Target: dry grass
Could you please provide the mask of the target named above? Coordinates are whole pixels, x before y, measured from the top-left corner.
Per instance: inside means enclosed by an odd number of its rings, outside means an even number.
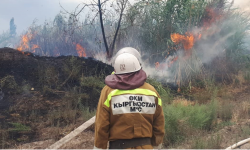
[[[242,119],[246,119],[249,118],[250,114],[250,101],[244,100],[246,101],[239,102],[239,104],[237,104],[234,108],[232,115],[232,121],[236,123],[240,122]]]
[[[208,91],[204,90],[201,90],[201,91],[194,94],[193,95],[193,96],[195,100],[196,101],[200,104],[204,104],[208,103],[211,99],[212,93]]]
[[[176,97],[178,98],[174,98],[173,103],[173,105],[178,105],[179,104],[184,106],[195,105],[195,102],[193,101],[191,101],[181,97]]]
[[[246,80],[244,72],[240,71],[239,71],[237,75],[234,76],[233,81],[233,85],[239,86],[243,85],[244,82],[245,84]]]
[[[229,121],[232,117],[233,112],[233,108],[234,106],[232,102],[226,101],[224,100],[220,105],[220,106],[218,110],[218,117],[223,121]]]
[[[219,149],[223,147],[220,146],[222,142],[222,139],[220,135],[213,135],[215,136],[205,137],[196,137],[196,138],[193,142],[192,147],[191,145],[191,149]]]
[[[18,149],[44,149],[48,147],[54,143],[55,141],[51,139],[49,140],[39,141],[25,144],[16,146],[13,148]]]

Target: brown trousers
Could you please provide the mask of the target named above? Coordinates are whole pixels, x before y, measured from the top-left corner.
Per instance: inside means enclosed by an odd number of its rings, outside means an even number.
[[[144,146],[140,146],[129,148],[127,149],[153,149],[153,146],[151,145],[142,145]]]

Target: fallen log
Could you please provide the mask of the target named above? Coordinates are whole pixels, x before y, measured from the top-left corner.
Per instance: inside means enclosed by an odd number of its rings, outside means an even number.
[[[58,149],[65,144],[71,140],[82,132],[86,129],[88,128],[95,123],[95,116],[93,117],[74,130],[64,137],[58,141],[47,148],[48,149]]]

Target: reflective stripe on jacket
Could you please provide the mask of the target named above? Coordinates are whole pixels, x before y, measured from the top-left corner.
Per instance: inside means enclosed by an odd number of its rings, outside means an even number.
[[[129,139],[146,137],[150,137],[153,146],[157,146],[163,142],[164,130],[164,117],[162,107],[162,102],[159,95],[153,86],[145,82],[141,87],[131,90],[123,90],[113,89],[106,85],[102,90],[98,105],[96,114],[95,131],[95,147],[99,148],[106,149],[108,141],[111,141],[121,139]]]

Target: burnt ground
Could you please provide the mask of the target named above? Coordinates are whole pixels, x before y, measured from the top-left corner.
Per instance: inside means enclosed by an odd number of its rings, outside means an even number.
[[[102,79],[113,71],[113,67],[110,66],[92,58],[83,58],[71,56],[49,57],[44,57],[34,56],[33,54],[20,52],[16,50],[8,48],[0,48],[0,79],[2,79],[0,90],[1,93],[2,91],[5,95],[5,100],[0,100],[0,108],[5,108],[9,105],[7,99],[9,95],[20,92],[20,90],[14,89],[18,86],[24,88],[28,85],[28,87],[32,88],[36,91],[42,91],[47,90],[49,94],[56,96],[56,94],[49,92],[49,90],[66,91],[75,86],[82,86],[83,92],[87,93],[92,92],[88,87],[84,88],[84,85],[81,85],[80,78],[93,77],[97,77]],[[21,93],[27,96],[30,92],[25,93],[23,89],[21,89]],[[7,80],[7,83],[3,82]]]
[[[8,148],[14,145],[41,140],[56,139],[63,137],[65,133],[69,132],[87,120],[95,109],[97,105],[101,89],[104,85],[104,78],[113,71],[113,67],[110,66],[92,58],[83,58],[72,56],[48,57],[44,57],[36,56],[30,53],[25,53],[9,48],[0,48],[0,133],[2,136],[2,140],[0,143],[0,148]],[[63,130],[58,129],[63,127]]]
[[[39,85],[40,85],[39,80],[41,80],[41,76],[45,75],[43,71],[47,71],[44,69],[55,69],[50,72],[58,74],[58,79],[64,81],[68,76],[66,72],[71,69],[77,69],[79,74],[79,75],[90,76],[97,76],[110,74],[113,70],[113,67],[110,66],[92,58],[76,57],[72,56],[48,57],[44,57],[36,56],[31,53],[25,53],[9,48],[0,48],[0,78],[10,75],[14,76],[16,83],[21,84],[25,81],[29,83],[36,88],[40,88]],[[74,84],[77,82],[73,79],[70,84]],[[73,66],[77,66],[79,68],[73,68]],[[71,58],[73,57],[76,59]]]

